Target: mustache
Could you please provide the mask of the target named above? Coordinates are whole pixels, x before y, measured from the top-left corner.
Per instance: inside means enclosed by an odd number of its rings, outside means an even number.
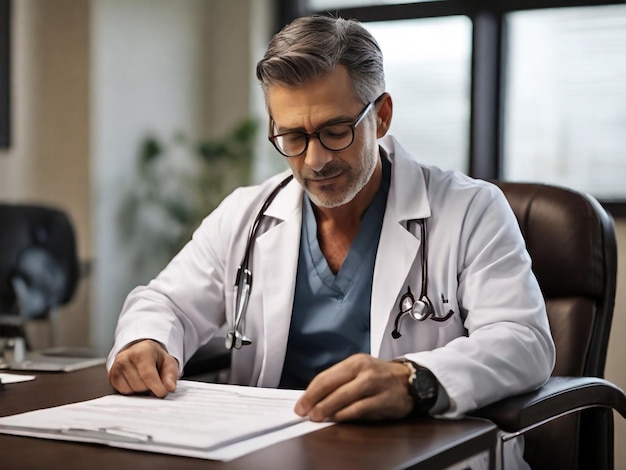
[[[313,170],[309,168],[303,167],[301,171],[301,177],[304,179],[323,179],[333,177],[338,175],[346,169],[346,165],[343,165],[337,162],[329,162],[320,171]]]

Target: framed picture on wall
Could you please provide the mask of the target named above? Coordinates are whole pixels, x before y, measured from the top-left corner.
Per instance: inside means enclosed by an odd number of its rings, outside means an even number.
[[[10,109],[10,48],[11,4],[11,0],[0,0],[0,148],[8,148],[11,142]]]

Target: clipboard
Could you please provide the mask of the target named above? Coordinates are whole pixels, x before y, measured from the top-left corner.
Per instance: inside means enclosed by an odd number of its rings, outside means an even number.
[[[207,459],[228,461],[282,440],[320,429],[334,423],[313,423],[295,414],[293,408],[302,391],[260,388],[186,381],[178,381],[177,391],[162,399],[145,396],[108,395],[96,399],[4,417],[0,418],[0,433],[49,439],[102,444],[113,447]]]

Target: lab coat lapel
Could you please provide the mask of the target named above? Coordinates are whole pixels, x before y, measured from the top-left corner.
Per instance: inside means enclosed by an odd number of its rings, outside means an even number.
[[[421,167],[392,137],[388,137],[380,142],[392,164],[391,182],[374,271],[370,321],[371,337],[370,342],[371,354],[376,357],[380,354],[383,337],[390,320],[394,320],[397,308],[396,301],[400,292],[406,288],[405,281],[419,253],[421,243],[419,230],[407,230],[407,221],[430,217],[430,209],[427,198],[426,181]]]
[[[259,266],[262,266],[263,312],[263,345],[264,357],[258,384],[263,387],[276,387],[279,383],[285,356],[295,289],[301,229],[301,212],[302,190],[297,182],[292,181],[276,198],[266,212],[267,216],[285,220],[258,237],[258,246]]]

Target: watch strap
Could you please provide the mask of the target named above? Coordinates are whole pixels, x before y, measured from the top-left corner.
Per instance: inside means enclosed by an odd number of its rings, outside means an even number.
[[[407,359],[398,359],[393,361],[401,363],[408,367],[410,371],[407,385],[409,393],[413,399],[413,409],[412,414],[417,415],[423,415],[428,413],[435,405],[437,401],[439,389],[439,385],[437,380],[429,370],[420,366],[414,362]]]

